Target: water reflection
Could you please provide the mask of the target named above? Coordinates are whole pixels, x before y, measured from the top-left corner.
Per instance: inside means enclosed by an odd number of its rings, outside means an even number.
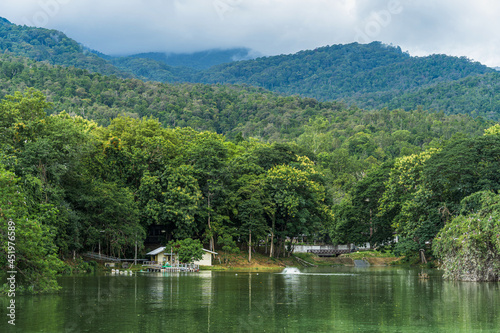
[[[132,276],[105,276],[63,277],[60,282],[64,289],[60,294],[40,296],[18,296],[16,300],[17,310],[17,332],[158,332],[162,331],[189,332],[259,332],[308,331],[419,332],[457,331],[470,332],[497,332],[500,325],[500,288],[498,283],[456,283],[443,280],[439,271],[428,271],[429,279],[418,279],[418,271],[404,268],[341,268],[300,269],[300,274],[286,274],[246,272],[219,272],[140,274]],[[0,332],[10,332],[5,322],[0,322]],[[5,299],[0,298],[0,305],[4,307]]]

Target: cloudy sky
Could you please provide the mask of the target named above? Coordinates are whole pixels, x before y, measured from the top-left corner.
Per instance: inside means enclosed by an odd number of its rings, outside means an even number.
[[[1,0],[0,5],[0,15],[14,23],[60,30],[84,45],[107,54],[120,55],[151,51],[174,52],[190,52],[216,48],[248,47],[263,55],[285,54],[327,45],[356,42],[364,43],[376,40],[399,46],[413,55],[423,55],[438,53],[467,57],[490,66],[500,66],[500,1],[495,0],[263,0]]]

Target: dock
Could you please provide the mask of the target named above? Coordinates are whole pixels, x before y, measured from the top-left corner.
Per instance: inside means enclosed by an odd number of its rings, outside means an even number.
[[[193,264],[181,264],[181,263],[169,265],[166,266],[154,261],[145,261],[142,265],[148,273],[149,272],[198,272],[199,270],[199,265]]]

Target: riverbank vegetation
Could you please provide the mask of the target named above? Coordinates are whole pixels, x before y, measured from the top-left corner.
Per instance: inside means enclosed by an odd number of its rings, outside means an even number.
[[[229,255],[244,249],[250,262],[254,247],[264,245],[270,259],[291,255],[290,241],[362,244],[368,242],[378,248],[385,246],[399,256],[411,257],[434,244],[434,251],[451,277],[458,279],[498,280],[497,206],[494,202],[499,190],[500,132],[493,121],[464,114],[447,115],[416,108],[409,111],[384,109],[366,110],[339,102],[324,102],[296,96],[281,96],[261,88],[233,85],[167,84],[120,78],[39,62],[7,53],[0,56],[0,212],[2,246],[0,265],[5,268],[12,262],[19,274],[20,289],[34,293],[56,290],[55,274],[71,270],[64,262],[84,252],[98,250],[116,257],[133,257],[136,243],[140,253],[146,253],[144,243],[152,236],[161,245],[190,238]],[[8,236],[16,227],[15,260],[9,257]]]
[[[108,126],[63,112],[49,116],[46,112],[53,107],[39,91],[29,90],[6,97],[0,104],[1,122],[2,237],[7,237],[9,220],[17,225],[16,265],[22,277],[21,283],[34,293],[57,289],[55,274],[64,270],[63,259],[102,247],[102,252],[119,257],[131,256],[137,240],[141,251],[150,226],[157,225],[165,229],[165,240],[198,239],[213,249],[232,249],[267,243],[271,258],[290,254],[287,239],[361,244],[369,241],[374,247],[389,243],[396,233],[401,239],[393,248],[397,255],[412,255],[425,246],[445,226],[478,216],[489,219],[491,225],[470,225],[477,232],[490,232],[491,246],[482,251],[477,242],[462,251],[438,241],[435,247],[447,267],[461,263],[452,256],[463,258],[464,250],[478,260],[470,260],[469,264],[478,263],[477,269],[498,270],[494,265],[497,248],[494,237],[498,223],[494,214],[496,205],[480,206],[475,211],[461,200],[477,193],[495,193],[500,185],[497,174],[500,142],[496,126],[490,128],[485,136],[470,137],[463,133],[448,137],[422,138],[420,146],[409,143],[413,135],[408,130],[397,130],[385,135],[393,145],[378,144],[374,131],[362,130],[342,139],[327,129],[332,123],[323,118],[313,118],[294,142],[268,143],[240,136],[230,141],[220,134],[188,128],[163,127],[157,119],[122,117],[114,118]],[[442,231],[439,238],[449,240],[457,236]],[[337,139],[339,147],[331,150],[324,147]],[[469,118],[469,124],[480,128],[481,123]],[[488,279],[494,278],[496,273],[488,273]],[[401,112],[402,118],[412,116]],[[380,111],[381,115],[395,113]],[[453,228],[455,233],[463,229]]]

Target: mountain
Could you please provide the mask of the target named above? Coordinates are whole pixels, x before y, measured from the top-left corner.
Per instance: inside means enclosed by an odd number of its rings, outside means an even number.
[[[413,109],[420,105],[418,95],[428,93],[432,86],[436,92],[446,88],[446,84],[469,77],[495,72],[495,70],[466,58],[441,55],[432,55],[424,57],[413,57],[396,47],[385,45],[379,42],[367,44],[334,45],[291,54],[238,61],[217,65],[204,70],[198,70],[191,68],[170,66],[157,59],[133,58],[114,58],[113,63],[122,70],[143,79],[164,82],[184,82],[214,84],[240,84],[256,86],[287,95],[296,95],[315,98],[322,101],[341,100],[347,103],[375,109],[390,106],[396,108]],[[489,114],[489,118],[498,119],[488,110],[483,108],[486,104],[477,99],[475,105],[469,104],[447,99],[447,103],[424,103],[434,108],[439,105],[440,109],[450,113],[455,113],[460,110],[466,113]],[[399,96],[413,97],[405,101]],[[432,96],[439,101],[442,96]]]
[[[0,18],[0,52],[23,56],[38,61],[43,61],[55,65],[72,66],[107,75],[116,75],[122,77],[132,77],[132,75],[125,73],[114,66],[106,60],[83,47],[60,31],[16,25],[3,18]]]
[[[432,113],[422,110],[407,112],[400,110],[390,111],[386,109],[369,111],[337,102],[319,102],[313,99],[294,96],[282,96],[257,87],[245,86],[190,84],[168,84],[156,82],[146,82],[136,79],[123,79],[116,76],[107,76],[72,67],[63,67],[5,54],[0,56],[0,97],[31,87],[42,91],[53,105],[52,113],[66,112],[72,115],[79,115],[106,125],[120,114],[134,118],[152,117],[158,119],[164,126],[179,127],[190,127],[197,130],[217,132],[233,139],[239,136],[260,138],[265,141],[306,140],[308,136],[314,135],[324,141],[324,150],[331,150],[349,142],[349,138],[355,135],[359,136],[356,140],[369,141],[370,148],[382,147],[387,153],[376,152],[378,160],[386,154],[397,156],[400,148],[390,148],[397,140],[389,135],[393,132],[406,131],[401,135],[411,144],[406,149],[410,151],[429,143],[434,139],[449,138],[459,132],[469,135],[478,135],[487,127],[491,126],[492,122],[462,114],[448,116],[442,113]]]
[[[400,108],[408,110],[414,109],[416,104],[427,110],[443,111],[447,114],[451,114],[466,113],[475,116],[480,116],[497,121],[500,120],[500,73],[488,73],[488,74],[469,76],[459,80],[442,83],[412,91],[406,91],[391,98],[393,99],[381,105],[390,109]],[[359,106],[369,106],[361,100]]]
[[[154,52],[137,54],[129,56],[128,58],[140,58],[153,60],[172,67],[184,67],[202,70],[207,69],[213,66],[235,61],[252,59],[256,57],[249,48],[234,48],[232,49],[214,49],[192,53],[162,53]]]
[[[251,57],[251,52],[247,49],[213,50],[191,54],[144,53],[128,57],[112,57],[85,48],[59,31],[15,25],[4,19],[0,19],[0,51],[6,54],[17,55],[54,65],[71,66],[88,70],[94,73],[161,82],[178,83],[235,84],[260,87],[285,95],[296,95],[315,98],[321,101],[340,101],[368,109],[379,109],[385,107],[412,110],[420,106],[449,114],[467,113],[495,120],[500,118],[496,90],[499,85],[498,71],[463,57],[454,57],[443,55],[433,55],[425,57],[412,57],[397,47],[385,45],[379,42],[364,44],[333,45],[291,54],[236,61],[239,57]],[[5,63],[3,69],[10,76],[15,70]],[[207,68],[210,65],[223,61],[232,61]]]
[[[423,57],[412,57],[397,47],[385,45],[379,42],[375,42],[368,44],[351,43],[353,44],[327,46],[290,55],[283,55],[236,62],[215,66],[194,77],[189,78],[191,82],[212,83],[250,84],[289,95],[295,94],[325,100],[343,99],[350,102],[355,101],[358,96],[369,93],[394,91],[398,92],[439,83],[460,79],[470,75],[490,73],[494,70],[464,57],[459,58],[443,55],[434,55]]]

